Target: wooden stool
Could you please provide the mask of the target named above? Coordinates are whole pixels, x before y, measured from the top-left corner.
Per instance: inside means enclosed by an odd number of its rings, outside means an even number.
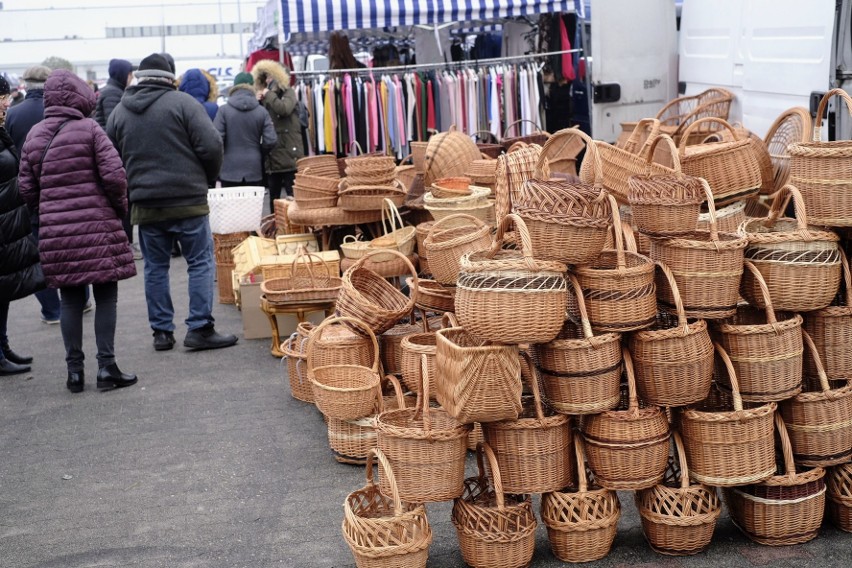
[[[323,310],[325,312],[325,316],[328,317],[334,312],[336,301],[295,304],[284,304],[280,305],[268,302],[264,294],[261,298],[261,309],[268,317],[272,333],[271,354],[277,357],[285,356],[280,347],[282,343],[279,334],[277,315],[282,314],[295,314],[299,323],[306,322],[306,313]]]

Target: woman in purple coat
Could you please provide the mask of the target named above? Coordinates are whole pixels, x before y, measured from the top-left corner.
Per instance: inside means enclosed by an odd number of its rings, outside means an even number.
[[[79,78],[67,70],[55,70],[45,84],[45,119],[30,131],[22,150],[19,178],[20,193],[30,208],[39,214],[39,250],[47,285],[61,291],[61,329],[66,351],[68,373],[67,388],[73,392],[81,392],[84,387],[84,354],[82,350],[82,315],[85,303],[85,287],[91,284],[96,304],[95,327],[98,366],[97,387],[102,390],[136,384],[136,376],[121,372],[115,362],[114,347],[118,281],[136,275],[136,268],[122,221],[127,211],[126,175],[120,157],[103,130],[90,116],[96,105],[95,93]]]

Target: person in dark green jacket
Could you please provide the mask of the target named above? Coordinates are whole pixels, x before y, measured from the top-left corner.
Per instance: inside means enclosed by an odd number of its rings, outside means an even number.
[[[287,68],[272,60],[261,60],[252,69],[252,73],[258,93],[258,99],[270,114],[278,139],[277,143],[266,159],[265,167],[268,177],[270,204],[270,211],[274,211],[274,200],[292,194],[292,187],[296,170],[296,161],[304,156],[304,152],[298,108],[298,101],[295,90],[290,87],[290,74]]]

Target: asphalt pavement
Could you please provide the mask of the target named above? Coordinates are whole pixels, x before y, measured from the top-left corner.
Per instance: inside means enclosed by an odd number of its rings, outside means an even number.
[[[140,375],[137,386],[111,392],[97,392],[93,386],[96,367],[92,312],[84,316],[88,384],[82,394],[70,394],[65,387],[64,351],[59,327],[41,324],[37,301],[31,297],[12,303],[9,326],[13,348],[36,356],[31,374],[0,378],[0,568],[119,567],[355,567],[354,560],[340,533],[344,497],[364,484],[364,468],[336,463],[327,444],[326,427],[317,409],[290,397],[281,361],[269,355],[269,340],[241,340],[234,348],[192,353],[182,348],[187,304],[185,262],[176,258],[171,272],[178,344],[172,352],[154,352],[148,323],[141,275],[119,284],[119,309],[116,348],[120,368]],[[620,493],[623,512],[612,553],[592,567],[643,567],[849,566],[852,536],[826,524],[816,540],[800,546],[773,548],[753,544],[737,530],[723,511],[710,549],[694,557],[675,558],[658,555],[645,543],[631,493]],[[426,506],[434,537],[429,556],[429,567],[464,567],[447,502]],[[219,330],[241,334],[241,316],[234,306],[217,304],[214,311]],[[563,566],[550,551],[544,526],[539,523],[533,567]]]

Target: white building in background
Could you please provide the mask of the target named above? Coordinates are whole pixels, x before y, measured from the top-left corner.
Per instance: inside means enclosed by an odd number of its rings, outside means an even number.
[[[178,74],[194,66],[207,69],[222,81],[229,82],[240,69],[259,9],[266,4],[266,0],[1,0],[0,5],[0,72],[19,76],[23,70],[52,56],[58,56],[70,61],[81,78],[102,82],[106,81],[108,61],[113,58],[127,59],[136,65],[146,56],[155,52],[169,52],[175,59]]]

